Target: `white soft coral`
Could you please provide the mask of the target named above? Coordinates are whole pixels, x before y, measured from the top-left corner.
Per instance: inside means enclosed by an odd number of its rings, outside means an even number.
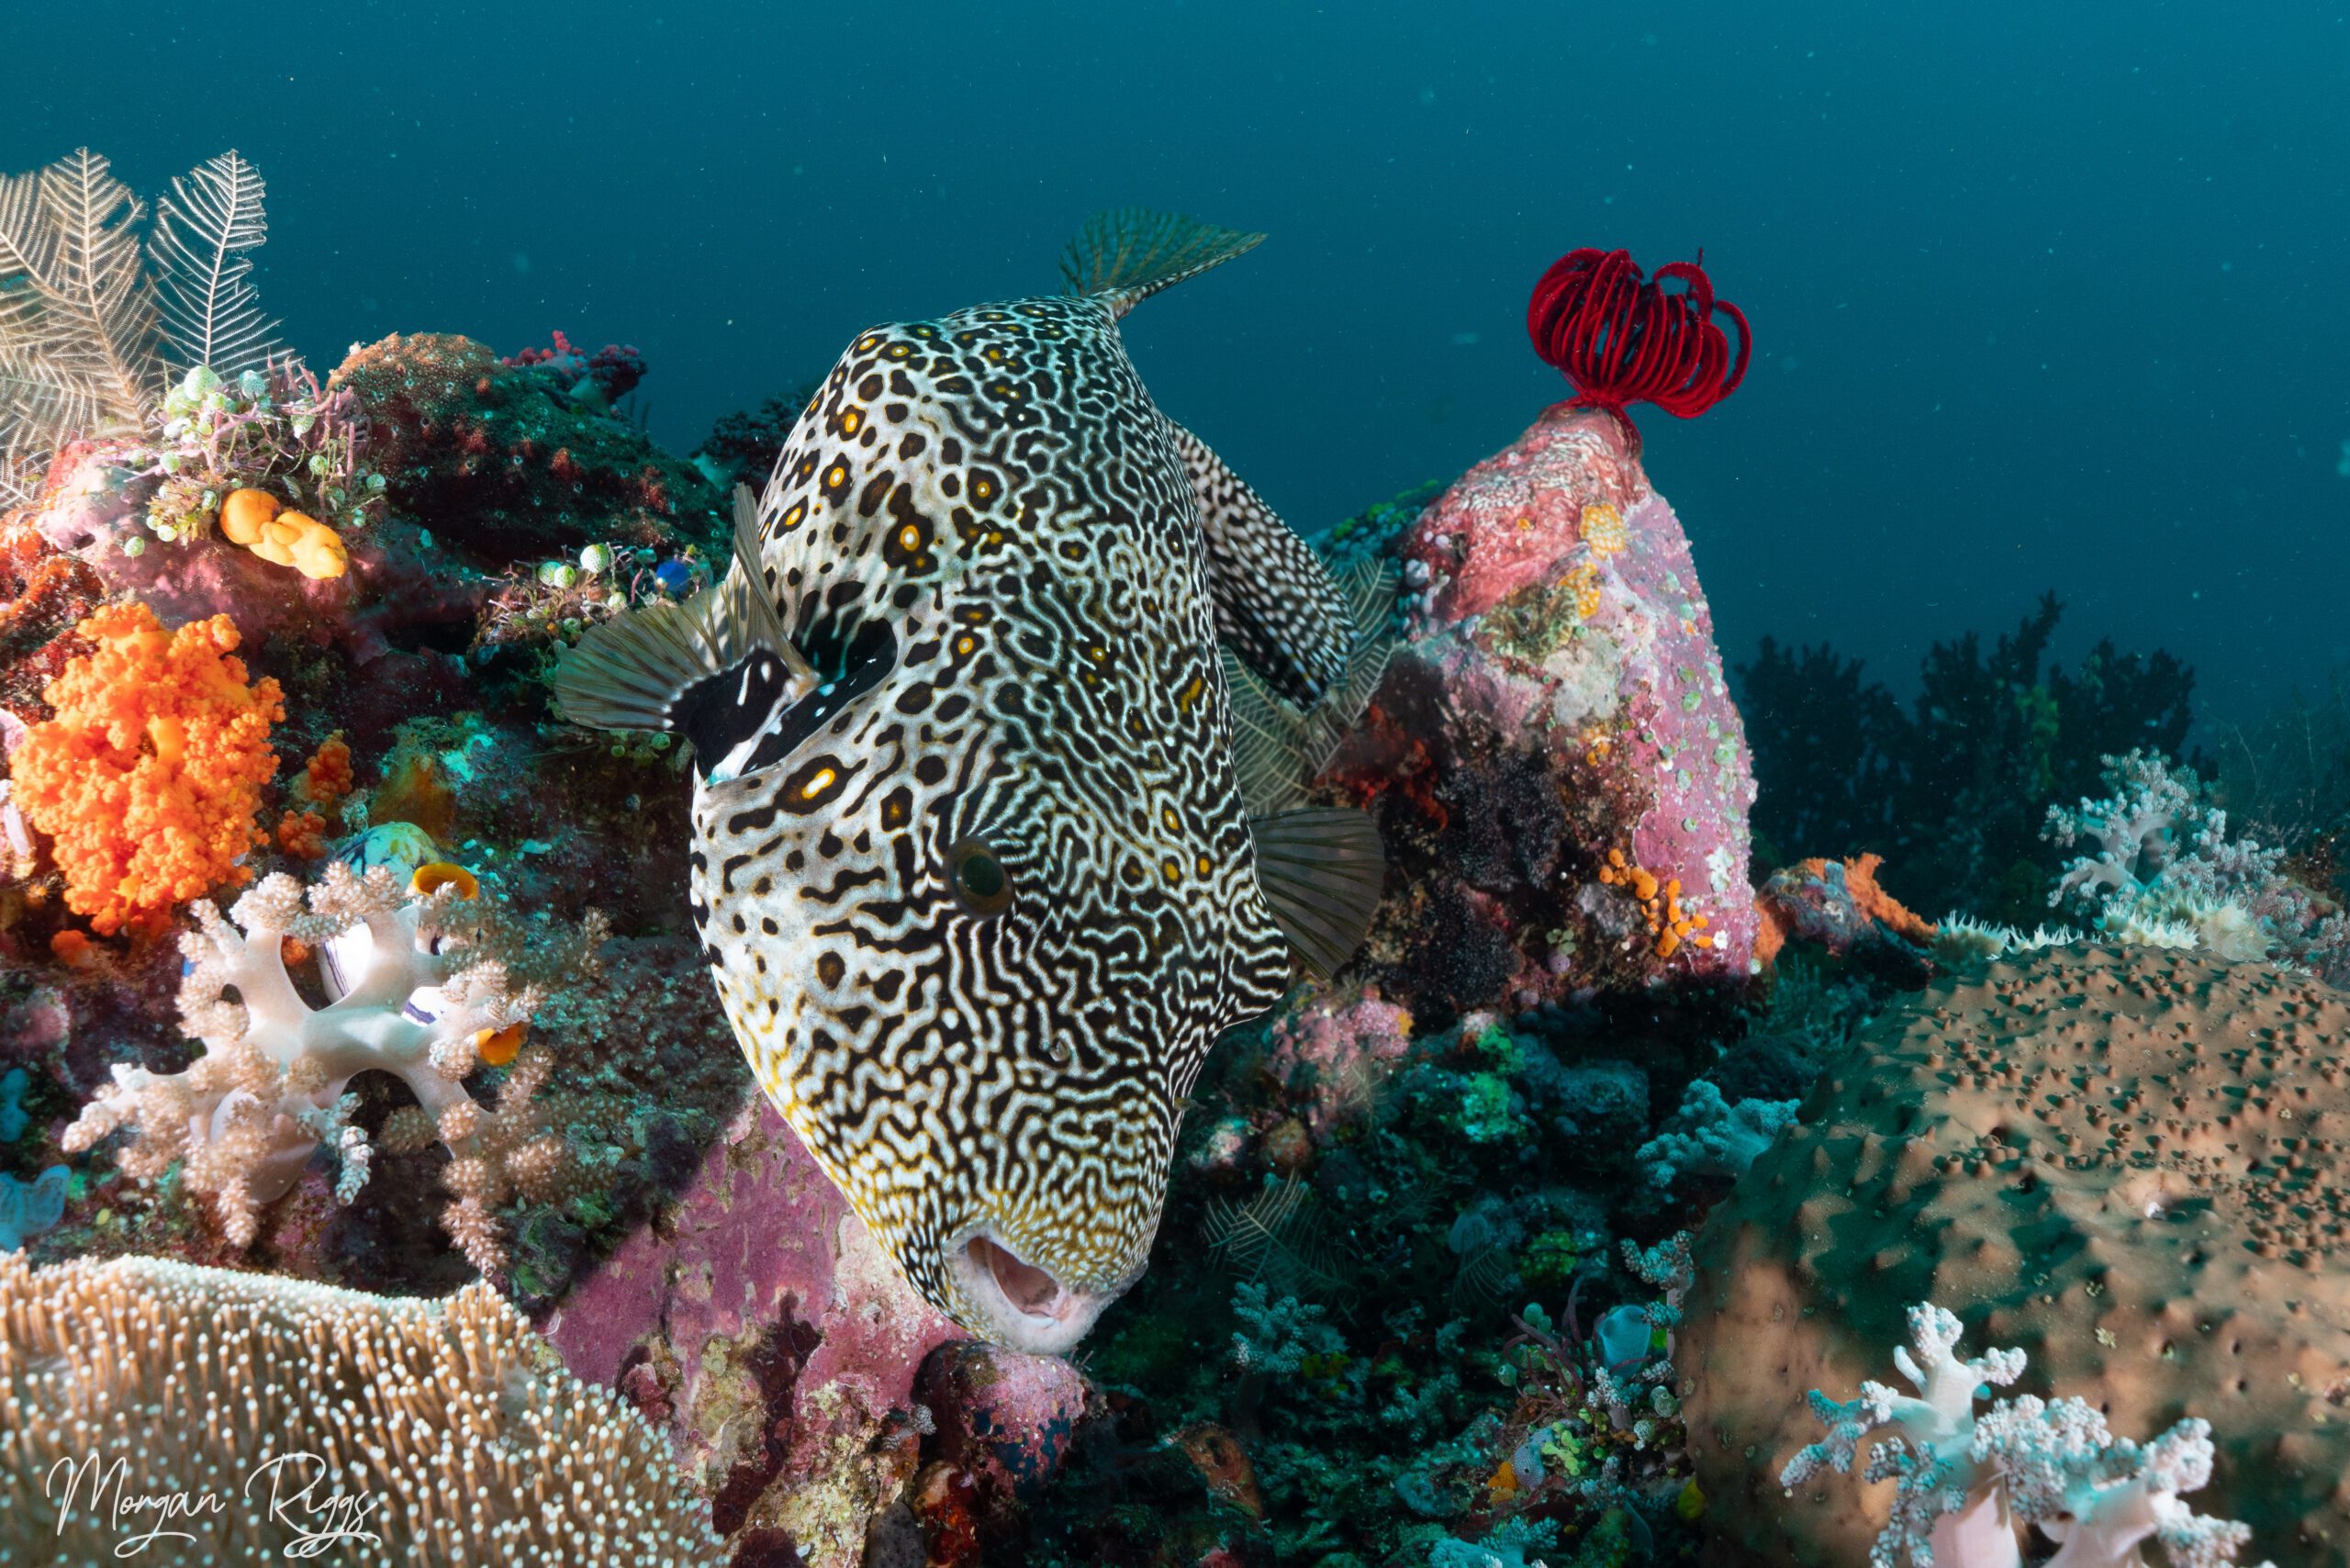
[[[1927,1303],[1909,1308],[1908,1323],[1917,1356],[1897,1348],[1895,1362],[1919,1393],[1916,1397],[1865,1381],[1858,1399],[1840,1404],[1813,1390],[1808,1400],[1829,1434],[1800,1451],[1782,1471],[1782,1484],[1791,1489],[1828,1469],[1849,1473],[1859,1441],[1879,1427],[1896,1428],[1890,1439],[1874,1445],[1863,1479],[1897,1482],[1892,1518],[1871,1550],[1873,1568],[2014,1568],[2022,1561],[2017,1525],[2035,1526],[2061,1548],[2043,1568],[2143,1568],[2138,1547],[2151,1538],[2164,1546],[2173,1568],[2225,1568],[2251,1536],[2248,1526],[2196,1514],[2178,1495],[2209,1484],[2214,1452],[2207,1421],[2186,1418],[2148,1445],[2113,1437],[2100,1413],[2076,1397],[2048,1402],[2028,1395],[1998,1401],[1978,1415],[1973,1406],[1988,1384],[2011,1384],[2025,1368],[2020,1350],[1996,1350],[1964,1362],[1954,1355],[1962,1327],[1953,1314]]]
[[[492,1273],[504,1257],[486,1213],[466,1208],[480,1194],[555,1191],[565,1164],[560,1139],[539,1136],[524,1107],[545,1070],[538,1057],[518,1067],[495,1114],[485,1114],[461,1081],[479,1065],[478,1042],[527,1021],[541,998],[537,987],[514,984],[488,939],[496,912],[454,881],[418,893],[382,866],[359,878],[337,861],[308,893],[290,876],[272,875],[241,897],[225,919],[208,901],[193,906],[197,928],[181,938],[188,961],[178,999],[185,1026],[207,1049],[186,1070],[164,1075],[125,1065],[65,1134],[68,1150],[84,1150],[120,1126],[136,1130],[120,1160],[126,1173],[151,1180],[179,1159],[189,1188],[212,1196],[229,1240],[246,1247],[257,1233],[259,1209],[288,1191],[322,1142],[332,1146],[342,1165],[337,1195],[347,1202],[365,1181],[373,1151],[361,1130],[349,1125],[348,1082],[360,1071],[383,1070],[401,1078],[454,1156],[453,1171],[488,1161],[499,1168],[453,1205],[451,1228],[476,1266]],[[285,938],[319,946],[341,939],[349,987],[327,1007],[310,1007],[285,969]],[[578,935],[588,954],[604,929],[592,913]]]

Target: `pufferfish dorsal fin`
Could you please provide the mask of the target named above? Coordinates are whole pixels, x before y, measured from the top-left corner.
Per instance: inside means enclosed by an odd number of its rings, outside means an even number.
[[[1227,649],[1221,654],[1228,697],[1232,757],[1244,803],[1252,816],[1270,816],[1302,804],[1307,783],[1325,769],[1341,740],[1376,695],[1395,644],[1393,620],[1397,577],[1391,562],[1368,558],[1350,566],[1337,582],[1344,604],[1349,642],[1341,674],[1318,701],[1303,710],[1285,701]]]
[[[1385,869],[1382,845],[1376,825],[1365,812],[1350,809],[1308,807],[1250,821],[1259,882],[1277,924],[1295,950],[1325,979],[1337,973],[1360,947],[1376,913],[1383,888]]]
[[[661,601],[591,627],[561,658],[553,683],[558,709],[570,722],[599,729],[676,732],[689,737],[705,761],[722,754],[786,703],[817,686],[817,676],[784,633],[760,565],[755,507],[746,486],[735,487],[734,561],[720,581],[684,602]]]
[[[1219,639],[1284,700],[1304,710],[1320,701],[1344,676],[1353,639],[1346,601],[1320,557],[1194,434],[1169,420],[1168,431],[1197,498],[1213,609]]]
[[[1123,208],[1096,213],[1066,249],[1061,266],[1071,294],[1103,297],[1114,318],[1120,318],[1143,298],[1240,254],[1260,242],[1266,236],[1224,229],[1184,216],[1138,208]]]

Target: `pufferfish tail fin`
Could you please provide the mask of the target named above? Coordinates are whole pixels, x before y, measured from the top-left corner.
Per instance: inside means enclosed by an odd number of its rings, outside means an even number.
[[[734,562],[718,583],[681,603],[664,600],[590,628],[561,658],[553,684],[559,711],[572,722],[597,729],[680,732],[690,735],[710,726],[695,722],[717,704],[730,704],[755,686],[805,689],[817,684],[815,673],[786,636],[761,568],[755,504],[747,487],[735,487]],[[737,679],[754,666],[774,666],[767,679]]]
[[[1240,254],[1260,242],[1266,236],[1223,229],[1189,217],[1136,207],[1103,211],[1093,216],[1067,248],[1061,265],[1070,294],[1103,297],[1114,318],[1122,317],[1143,298]]]

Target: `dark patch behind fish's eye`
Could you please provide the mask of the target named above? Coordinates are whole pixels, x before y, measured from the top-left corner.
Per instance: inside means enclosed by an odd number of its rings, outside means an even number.
[[[968,836],[951,845],[946,853],[947,881],[957,902],[967,913],[984,917],[993,916],[1009,908],[1013,901],[1013,890],[1008,872],[985,840]]]

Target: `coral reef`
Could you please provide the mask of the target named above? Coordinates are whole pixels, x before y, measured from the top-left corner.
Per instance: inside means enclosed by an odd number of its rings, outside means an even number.
[[[580,1375],[616,1386],[668,1436],[681,1465],[713,1503],[714,1526],[736,1551],[796,1551],[809,1568],[852,1568],[861,1561],[867,1528],[915,1475],[922,1455],[912,1391],[926,1353],[960,1332],[919,1299],[870,1239],[836,1189],[762,1097],[754,1096],[700,1161],[700,1169],[658,1229],[639,1230],[568,1294],[546,1323],[549,1339]]]
[[[1963,1331],[1956,1316],[1926,1303],[1909,1309],[1910,1347],[1895,1350],[1894,1360],[1916,1394],[1865,1381],[1856,1400],[1839,1403],[1814,1390],[1808,1402],[1830,1433],[1791,1459],[1780,1477],[1789,1489],[1807,1484],[1825,1469],[1849,1474],[1861,1439],[1889,1427],[1893,1436],[1874,1445],[1864,1479],[1896,1481],[1893,1517],[1870,1550],[1872,1568],[2015,1568],[2020,1562],[2016,1527],[2036,1527],[2061,1543],[2064,1568],[2138,1568],[2140,1543],[2156,1539],[2178,1568],[2214,1568],[2232,1561],[2251,1532],[2244,1524],[2198,1515],[2177,1496],[2209,1483],[2213,1454],[2208,1422],[2186,1417],[2146,1446],[2112,1437],[2100,1412],[2074,1397],[2048,1403],[2029,1395],[1974,1410],[1984,1386],[2012,1384],[2027,1361],[2021,1350],[1996,1351],[1962,1362],[1953,1352]]]
[[[389,1298],[146,1258],[28,1267],[20,1257],[0,1255],[0,1540],[40,1541],[45,1561],[92,1564],[145,1552],[140,1535],[169,1562],[253,1561],[368,1548],[379,1562],[564,1564],[622,1561],[660,1568],[725,1562],[708,1527],[706,1506],[684,1486],[654,1431],[620,1399],[561,1369],[516,1310],[477,1283],[443,1301]],[[114,1507],[129,1495],[186,1497],[189,1511],[177,1518]]]
[[[2350,1384],[2350,1213],[2327,1174],[2350,1132],[2350,1093],[2333,1045],[2350,1025],[2350,1002],[2311,979],[2165,948],[2076,944],[1991,964],[1981,975],[1949,977],[1869,1025],[1814,1085],[1796,1125],[1761,1156],[1702,1227],[1678,1356],[1693,1462],[1726,1537],[1776,1562],[1855,1564],[1888,1523],[1891,1487],[1830,1499],[1812,1489],[1783,1497],[1777,1473],[1812,1437],[1802,1392],[1859,1384],[1919,1301],[1963,1302],[1979,1333],[2022,1349],[2051,1391],[2087,1401],[2122,1431],[2154,1431],[2186,1413],[2210,1421],[2213,1474],[2197,1506],[2249,1524],[2262,1551],[2290,1562],[2338,1556],[2350,1534],[2350,1430],[2338,1411]]]
[[[262,367],[274,349],[274,322],[263,316],[250,281],[252,251],[265,241],[264,186],[257,172],[231,150],[174,181],[143,244],[140,226],[147,208],[112,173],[107,159],[83,149],[37,174],[0,177],[0,498],[26,498],[57,451],[77,437],[123,432],[144,421],[178,370],[192,366],[229,376]]]
[[[443,1222],[470,1260],[486,1274],[501,1273],[507,1258],[492,1214],[516,1188],[543,1199],[561,1193],[573,1170],[563,1138],[543,1131],[529,1101],[546,1075],[543,1053],[530,1053],[509,1072],[495,1110],[487,1112],[462,1086],[490,1044],[528,1021],[542,994],[509,971],[525,944],[464,881],[417,877],[408,886],[380,865],[360,879],[338,859],[307,895],[292,878],[274,874],[238,901],[228,921],[208,902],[196,905],[197,928],[182,942],[190,965],[180,988],[180,1016],[206,1054],[177,1074],[118,1065],[112,1086],[88,1105],[63,1139],[67,1150],[84,1150],[122,1126],[136,1135],[118,1159],[127,1174],[153,1180],[177,1160],[188,1187],[213,1197],[229,1239],[242,1248],[255,1238],[259,1208],[284,1195],[321,1145],[332,1146],[342,1169],[335,1196],[347,1204],[368,1179],[374,1148],[349,1119],[356,1103],[344,1091],[358,1073],[382,1070],[399,1078],[419,1102],[384,1129],[387,1147],[415,1148],[437,1138],[454,1156],[444,1179],[455,1196]],[[314,946],[346,942],[339,996],[320,1009],[303,1000],[285,969],[285,939]],[[592,913],[580,933],[551,948],[534,933],[537,964],[562,971],[591,960],[604,928]]]
[[[253,823],[261,789],[278,767],[267,743],[271,726],[285,716],[278,683],[267,676],[248,685],[237,628],[223,615],[166,632],[151,609],[134,599],[100,610],[76,628],[95,651],[72,661],[42,694],[56,716],[33,725],[9,756],[11,798],[31,824],[53,839],[51,852],[65,876],[66,903],[103,935],[129,927],[153,935],[174,907],[221,885],[248,880],[242,857],[264,837]]]
[[[2189,727],[2193,674],[2165,652],[2123,653],[2103,638],[2071,670],[2051,665],[2048,649],[2064,610],[2052,595],[1986,652],[1975,633],[1932,646],[1921,667],[1921,689],[1907,711],[1882,685],[1862,683],[1861,667],[1822,646],[1791,650],[1768,638],[1734,673],[1739,703],[1755,747],[1754,834],[1768,867],[1808,857],[1879,853],[1898,868],[1911,904],[2002,923],[2028,923],[2040,915],[2048,856],[2040,840],[2042,801],[2087,793],[2106,756],[2141,747],[2179,756]]]
[[[328,381],[330,390],[352,392],[380,433],[371,451],[395,510],[425,522],[441,548],[464,564],[494,573],[520,559],[571,558],[589,543],[617,543],[675,554],[688,544],[721,554],[726,533],[722,494],[693,467],[668,456],[610,412],[602,398],[575,398],[573,386],[533,367],[505,365],[484,345],[451,334],[409,334],[354,348]]]
[[[2065,867],[2048,897],[2051,906],[2071,905],[2121,940],[2175,946],[2200,946],[2227,959],[2261,958],[2312,969],[2337,985],[2350,981],[2350,914],[2285,873],[2285,851],[2228,834],[2228,813],[2215,806],[2191,769],[2176,769],[2161,756],[2140,750],[2104,758],[2106,796],[2048,809],[2046,837],[2062,847],[2094,843],[2097,854],[2077,856]]]
[[[1375,810],[1390,851],[1389,904],[1362,963],[1388,998],[1433,1023],[1481,1006],[1519,1009],[1604,991],[1676,995],[1743,982],[1754,967],[1755,910],[1747,875],[1746,808],[1753,796],[1741,723],[1729,701],[1686,542],[1670,508],[1651,487],[1615,416],[1559,407],[1447,491],[1396,540],[1407,588],[1405,630],[1374,705],[1330,761],[1326,788]]]

